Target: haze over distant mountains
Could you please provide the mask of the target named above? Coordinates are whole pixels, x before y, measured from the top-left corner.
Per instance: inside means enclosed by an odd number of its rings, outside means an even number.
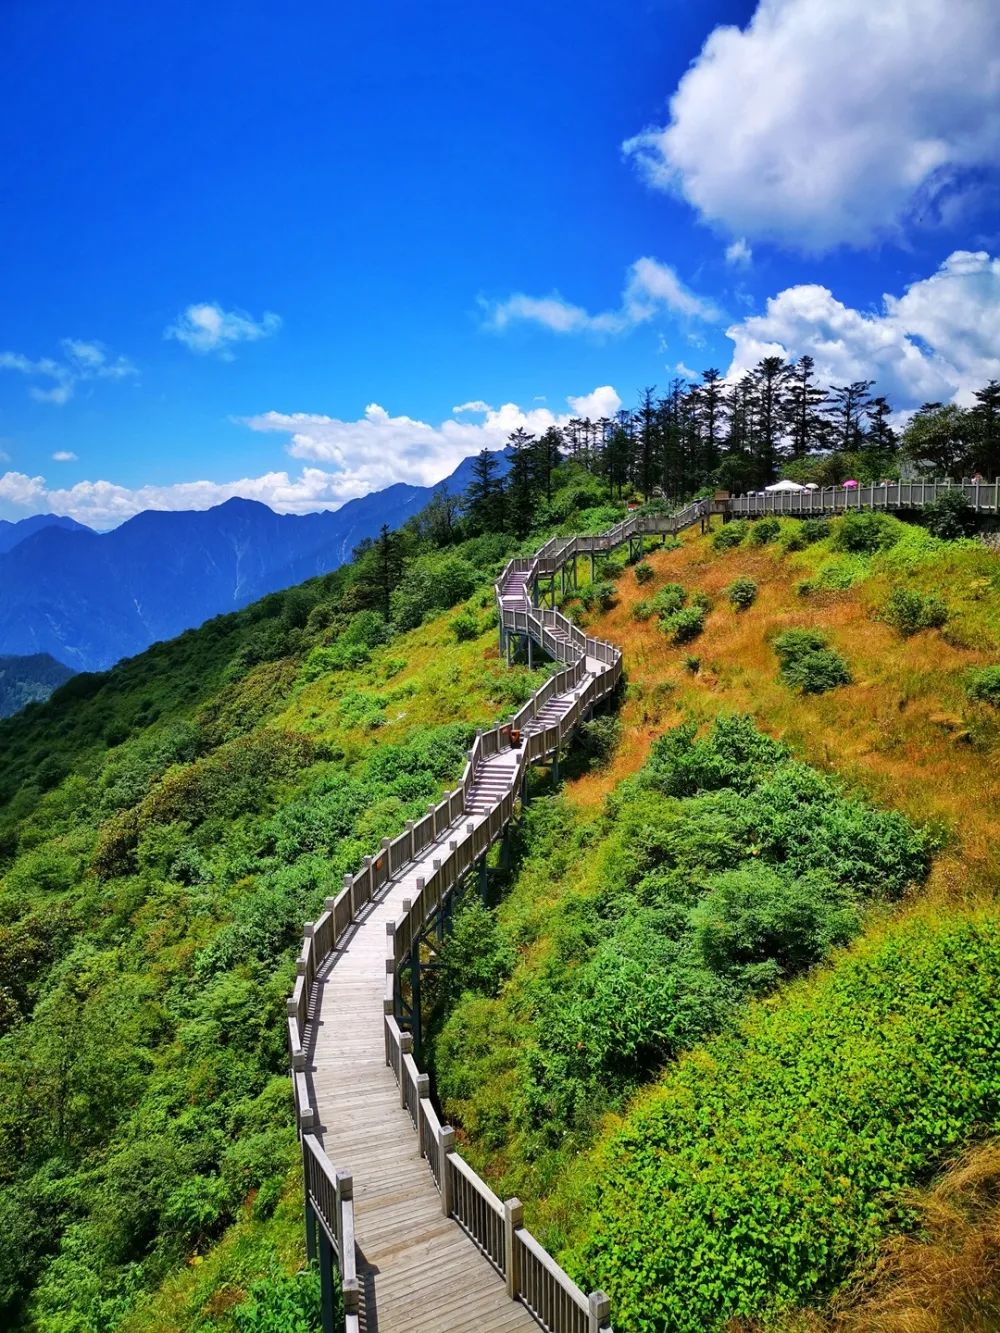
[[[338,510],[304,515],[279,515],[260,502],[235,498],[206,511],[145,511],[107,533],[96,533],[69,519],[48,515],[0,525],[0,654],[27,656],[45,652],[75,670],[100,670],[218,614],[245,606],[265,594],[340,567],[362,539],[375,536],[384,523],[395,529],[427,505],[435,489],[400,483],[349,502]],[[467,459],[442,483],[451,494],[465,490],[471,478],[472,458]]]

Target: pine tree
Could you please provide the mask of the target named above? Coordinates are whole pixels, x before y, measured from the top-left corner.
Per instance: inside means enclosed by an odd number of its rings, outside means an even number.
[[[505,487],[507,513],[511,530],[518,536],[524,536],[530,531],[534,517],[536,492],[533,451],[532,447],[535,437],[519,426],[508,438],[508,449],[510,453],[510,464]]]
[[[861,380],[842,386],[832,386],[828,409],[834,428],[834,447],[842,452],[857,451],[864,447],[863,425],[866,413],[871,403],[869,391],[874,384],[874,380]]]
[[[504,503],[503,486],[498,476],[499,462],[494,452],[484,448],[477,456],[472,466],[472,480],[465,494],[465,513],[474,532],[500,532],[504,530]]]
[[[790,369],[782,357],[770,356],[762,359],[755,368],[753,373],[757,404],[757,429],[753,449],[755,480],[758,485],[765,485],[773,481],[777,473],[777,466],[782,433],[782,406]]]
[[[895,449],[897,442],[896,434],[890,420],[892,410],[885,396],[880,395],[873,398],[866,409],[868,424],[867,441],[868,447],[881,453],[887,453]]]
[[[793,367],[789,375],[782,405],[782,410],[792,458],[803,459],[810,453],[822,448],[826,438],[827,422],[822,411],[826,398],[826,392],[816,384],[813,358],[804,354]]]
[[[400,533],[389,528],[387,524],[383,525],[373,546],[375,561],[375,579],[379,594],[379,608],[388,622],[391,614],[391,595],[401,581],[404,565],[403,541]]]
[[[702,371],[702,383],[692,391],[691,397],[700,437],[700,444],[698,465],[701,475],[705,478],[712,476],[718,467],[720,459],[720,446],[723,427],[724,407],[724,382],[721,374],[715,367]]]
[[[535,483],[540,494],[544,495],[547,504],[552,502],[552,482],[553,472],[561,460],[562,437],[558,428],[551,426],[530,446],[531,462]]]
[[[975,428],[976,440],[974,452],[974,469],[988,479],[1000,478],[1000,381],[992,380],[984,387],[974,393],[975,405],[971,410]]]

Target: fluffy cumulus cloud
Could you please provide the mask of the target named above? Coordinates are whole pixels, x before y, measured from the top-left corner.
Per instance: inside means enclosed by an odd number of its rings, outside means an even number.
[[[623,290],[620,306],[614,310],[592,313],[556,294],[545,297],[536,297],[517,293],[500,302],[486,304],[485,325],[500,333],[517,323],[534,323],[557,333],[611,335],[624,333],[668,311],[685,318],[711,322],[720,318],[718,309],[711,301],[696,294],[686,287],[672,267],[649,257],[642,257],[629,267]]]
[[[236,496],[260,500],[279,512],[296,513],[338,507],[346,501],[399,481],[431,486],[451,473],[463,458],[484,448],[499,449],[519,426],[534,434],[567,423],[573,416],[610,417],[622,404],[612,386],[601,386],[586,394],[566,399],[567,410],[558,414],[540,405],[525,410],[512,402],[494,407],[479,399],[463,403],[444,421],[434,425],[408,416],[393,416],[377,403],[369,405],[360,419],[344,420],[320,414],[265,412],[244,422],[251,430],[284,436],[286,453],[305,462],[297,475],[283,469],[227,482],[195,481],[163,486],[124,487],[105,480],[79,482],[71,487],[50,487],[44,478],[10,471],[0,477],[0,501],[17,510],[51,510],[100,528],[114,526],[144,509],[205,509]]]
[[[791,286],[768,300],[765,313],[748,317],[725,331],[735,344],[730,376],[739,375],[766,355],[813,356],[820,379],[838,385],[859,379],[876,378],[879,388],[898,409],[912,408],[925,401],[971,402],[972,392],[990,379],[1000,377],[1000,261],[984,252],[956,251],[932,275],[910,284],[901,296],[884,295],[880,312],[863,312],[841,303],[828,288],[813,284]]]
[[[761,0],[747,28],[716,27],[671,99],[667,125],[647,129],[623,145],[653,185],[681,193],[706,219],[738,236],[770,239],[816,251],[844,243],[858,246],[900,229],[912,217],[956,216],[964,200],[982,193],[984,181],[1000,168],[1000,9],[995,0],[789,0]]]
[[[164,330],[164,337],[169,340],[176,340],[193,352],[201,354],[215,353],[225,360],[234,360],[233,347],[239,343],[256,341],[271,336],[280,329],[282,322],[277,314],[265,312],[259,320],[240,310],[226,310],[216,303],[196,303],[188,306],[174,322]]]
[[[124,356],[112,356],[101,342],[65,338],[60,343],[62,354],[59,358],[45,357],[33,359],[16,352],[0,352],[0,370],[12,371],[22,375],[29,381],[28,390],[30,396],[39,402],[63,405],[71,399],[81,383],[98,380],[121,380],[135,376],[138,372],[133,364]]]
[[[66,450],[57,450],[52,455],[53,461],[65,463],[77,461],[77,456],[74,452]]]

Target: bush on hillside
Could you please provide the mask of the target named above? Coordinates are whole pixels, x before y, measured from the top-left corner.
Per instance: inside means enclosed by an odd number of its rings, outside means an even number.
[[[880,611],[880,618],[900,632],[906,638],[926,628],[941,628],[948,620],[948,608],[939,598],[924,595],[914,590],[895,587]]]
[[[681,609],[687,601],[687,595],[685,590],[681,585],[674,583],[669,583],[660,588],[652,600],[652,608],[659,615],[669,615]]]
[[[932,534],[943,539],[955,539],[970,535],[976,530],[977,522],[976,512],[961,490],[949,490],[924,506],[921,512],[925,525]]]
[[[827,538],[831,532],[829,519],[821,517],[814,517],[803,520],[800,527],[801,534],[806,544],[812,544]]]
[[[966,685],[966,692],[970,698],[1000,708],[1000,666],[995,665],[972,670],[968,674]]]
[[[785,1308],[814,1303],[850,1276],[883,1236],[916,1220],[907,1193],[974,1134],[997,1129],[1000,1095],[1000,924],[992,909],[972,914],[949,910],[938,917],[925,913],[860,946],[854,957],[776,1002],[755,1008],[740,1028],[679,1063],[636,1107],[599,1153],[600,1169],[592,1172],[594,1208],[579,1224],[579,1248],[562,1258],[576,1276],[609,1292],[621,1328],[663,1328],[698,1333],[738,1316],[769,1321]]]
[[[893,546],[899,538],[900,524],[897,520],[886,514],[870,511],[858,511],[844,514],[838,521],[834,529],[832,544],[834,549],[855,554],[870,555]]]
[[[451,627],[457,642],[470,641],[478,637],[480,630],[479,623],[472,611],[467,608],[451,619]]]
[[[640,561],[635,567],[634,571],[636,581],[639,585],[643,585],[651,581],[654,576],[654,571],[652,566],[646,561]]]
[[[703,630],[706,612],[702,606],[690,606],[661,617],[660,628],[670,639],[673,644],[678,645],[688,643],[700,635]]]
[[[727,590],[727,597],[732,607],[737,611],[743,611],[753,605],[758,593],[758,586],[756,582],[749,578],[742,577],[734,581]]]
[[[601,715],[581,724],[580,729],[580,744],[591,768],[603,768],[609,763],[622,738],[623,727],[619,718],[612,715]]]
[[[766,517],[757,520],[751,525],[749,541],[751,545],[762,546],[770,543],[780,534],[781,526],[778,518]]]
[[[851,675],[846,661],[839,653],[829,648],[826,637],[818,632],[802,629],[790,629],[777,636],[772,644],[780,662],[780,677],[785,684],[802,693],[824,693],[838,686],[851,683]]]
[[[717,551],[723,551],[733,549],[741,545],[748,532],[750,525],[747,520],[735,520],[725,524],[712,535],[711,542],[713,549]]]

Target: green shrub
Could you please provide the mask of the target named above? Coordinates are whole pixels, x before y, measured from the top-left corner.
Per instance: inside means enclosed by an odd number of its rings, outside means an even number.
[[[940,599],[905,588],[895,588],[880,611],[880,618],[898,630],[905,638],[925,629],[942,627],[948,619],[948,609]]]
[[[458,642],[470,641],[478,637],[480,631],[479,622],[471,610],[465,609],[451,619],[451,628]]]
[[[663,632],[669,636],[673,644],[680,645],[691,641],[703,632],[706,610],[699,606],[690,606],[661,617],[660,626]]]
[[[614,583],[609,580],[602,580],[592,585],[590,592],[592,598],[601,611],[607,611],[613,608],[617,602],[617,589]]]
[[[834,549],[852,553],[869,555],[892,547],[899,538],[901,527],[899,521],[886,514],[870,511],[858,511],[844,514],[838,521],[834,530],[832,542]]]
[[[561,1257],[572,1273],[610,1294],[617,1327],[699,1333],[739,1316],[768,1323],[784,1309],[813,1304],[850,1276],[886,1236],[915,1222],[908,1194],[975,1134],[996,1133],[1000,1095],[1000,926],[992,909],[973,914],[949,910],[910,918],[858,947],[854,956],[778,1000],[754,1008],[740,1028],[680,1062],[634,1110],[595,1159],[592,1214],[581,1219],[579,1249]]]
[[[652,601],[648,599],[644,599],[635,603],[632,608],[631,614],[633,619],[640,622],[644,622],[650,619],[654,612],[654,605]]]
[[[770,543],[779,535],[781,528],[778,518],[766,517],[757,520],[751,525],[749,541],[751,545],[762,546]]]
[[[995,665],[972,670],[968,674],[966,685],[966,692],[970,698],[1000,708],[1000,666]]]
[[[687,595],[685,590],[681,585],[674,583],[667,583],[657,592],[652,600],[652,608],[659,615],[669,615],[681,609],[687,601]]]
[[[829,648],[825,636],[817,632],[803,629],[789,629],[776,637],[773,646],[780,663],[780,676],[784,683],[802,693],[822,693],[851,682],[851,675],[846,661],[839,653]]]
[[[320,1326],[321,1312],[321,1292],[319,1275],[313,1268],[294,1275],[261,1280],[251,1285],[246,1302],[236,1306],[233,1312],[235,1326],[239,1333],[313,1333]],[[342,1315],[339,1276],[335,1274],[335,1304],[333,1324],[334,1328],[341,1327]]]
[[[924,506],[921,512],[926,526],[933,535],[943,539],[956,539],[970,535],[975,531],[977,524],[977,514],[961,490],[950,490]]]
[[[753,579],[742,577],[733,582],[727,590],[728,599],[734,610],[739,611],[745,610],[752,606],[757,597],[758,591],[758,585]]]
[[[636,581],[639,585],[643,585],[651,581],[654,576],[654,571],[652,566],[646,561],[641,561],[636,565],[634,570]]]
[[[621,741],[623,729],[620,719],[613,715],[602,715],[582,724],[580,728],[580,740],[583,751],[587,757],[591,768],[602,768],[608,764]]]
[[[692,674],[697,674],[700,669],[701,662],[699,657],[691,655],[687,655],[684,659],[684,666],[687,671]]]
[[[713,534],[711,541],[713,549],[717,551],[723,551],[735,548],[741,545],[748,532],[750,525],[747,520],[734,520],[724,525]]]
[[[812,544],[826,539],[830,533],[830,522],[827,518],[819,517],[815,517],[802,520],[800,532],[806,544]]]

